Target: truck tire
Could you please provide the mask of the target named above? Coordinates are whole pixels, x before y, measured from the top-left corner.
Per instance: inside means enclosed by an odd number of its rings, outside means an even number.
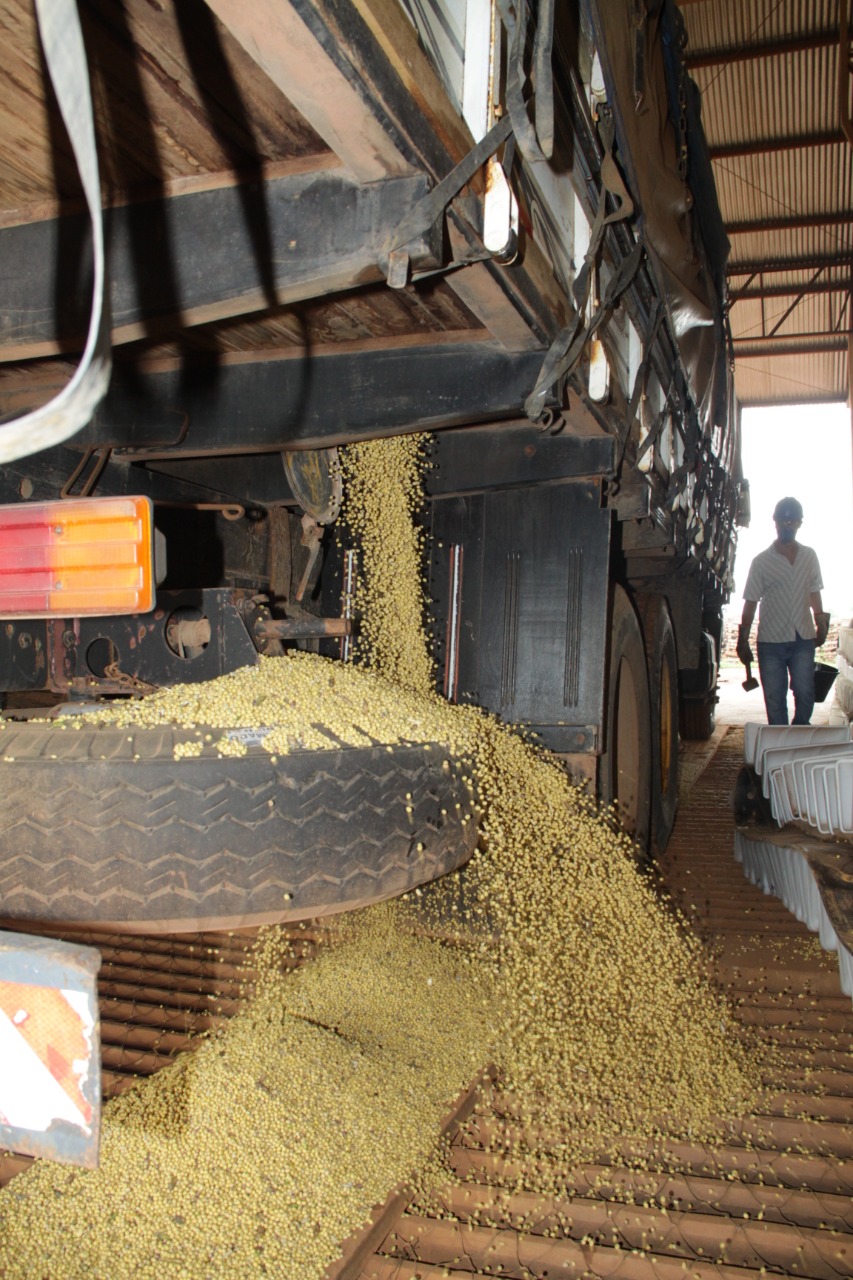
[[[687,699],[682,697],[679,714],[681,735],[687,740],[705,741],[711,738],[715,728],[716,694],[712,693],[702,698]]]
[[[643,854],[648,850],[650,821],[651,777],[651,754],[649,698],[645,651],[639,621],[626,591],[621,586],[615,586],[609,636],[605,705],[605,749],[599,764],[599,793],[602,804],[615,806],[622,826],[634,840]]]
[[[199,739],[196,732],[169,727],[61,729],[53,725],[8,723],[0,734],[0,911],[6,919],[92,924],[146,932],[177,932],[245,926],[324,915],[393,897],[460,866],[474,850],[477,824],[472,786],[442,747],[430,744],[295,752],[275,758],[254,742],[243,756],[221,758],[211,743],[201,756],[174,759],[175,745]]]
[[[655,856],[665,852],[674,824],[678,797],[679,723],[678,698],[678,669],[674,632],[667,602],[661,595],[640,597],[637,603],[642,622],[649,681],[651,741],[651,801],[650,850]]]
[[[716,632],[705,629],[705,621],[716,627],[717,616],[713,610],[703,615],[703,630],[700,637],[699,667],[680,671],[680,702],[679,717],[681,736],[687,740],[706,741],[712,736],[715,726],[719,653],[719,647]]]

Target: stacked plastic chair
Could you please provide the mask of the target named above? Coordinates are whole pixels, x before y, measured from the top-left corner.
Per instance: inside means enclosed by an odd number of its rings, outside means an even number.
[[[812,931],[818,933],[823,948],[837,952],[842,990],[853,998],[853,953],[838,936],[839,921],[829,917],[813,867],[815,862],[837,864],[841,884],[853,882],[853,725],[848,718],[825,727],[746,724],[744,732],[744,760],[769,807],[778,828],[788,828],[783,836],[773,834],[773,828],[740,827],[735,833],[735,857],[743,866],[745,876],[754,884],[781,899],[787,908]]]
[[[834,696],[830,711],[830,723],[834,725],[848,723],[853,719],[853,625],[839,629],[837,660],[838,674],[834,686]]]

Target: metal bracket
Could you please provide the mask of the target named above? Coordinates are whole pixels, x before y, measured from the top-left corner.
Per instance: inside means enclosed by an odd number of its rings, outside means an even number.
[[[403,288],[408,280],[413,243],[428,232],[445,211],[451,200],[470,180],[477,171],[508,137],[512,130],[512,122],[508,115],[493,126],[481,140],[415,207],[400,224],[393,241],[386,251],[384,267],[388,284],[394,288]]]

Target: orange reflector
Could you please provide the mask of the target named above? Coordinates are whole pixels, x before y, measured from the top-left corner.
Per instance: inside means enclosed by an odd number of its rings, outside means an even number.
[[[105,497],[0,506],[0,618],[71,617],[142,613],[153,609],[155,597],[152,502],[146,497]]]

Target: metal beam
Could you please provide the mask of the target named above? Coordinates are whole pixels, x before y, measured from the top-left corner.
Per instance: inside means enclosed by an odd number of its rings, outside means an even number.
[[[782,358],[793,355],[824,354],[848,351],[848,336],[844,334],[837,335],[821,333],[792,335],[790,339],[784,336],[764,340],[748,339],[735,339],[733,343],[735,358],[760,357]]]
[[[249,455],[238,457],[184,458],[159,459],[149,465],[125,464],[135,473],[141,473],[148,477],[156,476],[196,487],[200,502],[205,499],[199,495],[211,493],[211,500],[238,502],[245,506],[257,504],[264,507],[297,503],[286,476],[281,451],[271,453]]]
[[[712,161],[744,156],[746,157],[797,149],[845,143],[845,138],[841,129],[803,134],[797,134],[716,144],[708,148]]]
[[[831,269],[843,266],[853,261],[853,245],[846,250],[832,255],[810,255],[798,257],[780,258],[745,259],[728,263],[726,274],[729,278],[741,276],[753,276],[759,274],[770,274],[801,270]]]
[[[81,459],[80,451],[64,446],[56,447],[4,465],[0,468],[0,503],[20,502],[23,487],[33,501],[55,500],[79,466]],[[138,494],[177,503],[204,501],[225,501],[232,497],[234,491],[227,488],[222,492],[200,487],[193,476],[157,475],[145,468],[112,460],[98,478],[96,492],[100,495],[129,495]],[[232,459],[231,468],[233,481],[234,464]],[[242,471],[242,464],[238,462],[238,469]]]
[[[772,399],[768,396],[745,397],[739,396],[739,401],[742,408],[753,407],[770,407],[823,404],[846,404],[848,398],[846,393],[808,393],[799,396],[790,394],[786,391],[781,395]]]
[[[788,318],[799,305],[805,295],[805,287],[796,294],[793,302],[786,308],[782,315],[776,318],[770,331],[765,336],[769,338],[773,338],[778,334]],[[819,270],[814,275],[809,283],[813,285],[816,284],[821,273]]]
[[[302,172],[298,171],[265,181],[257,177],[157,200],[111,208],[104,214],[110,257],[110,302],[113,344],[174,330],[176,320],[182,328],[316,297],[384,279],[379,260],[398,225],[428,191],[428,181],[420,175],[360,185],[344,169],[323,167]],[[91,261],[88,219],[79,214],[0,229],[0,259],[3,263],[0,360],[10,361],[81,349],[89,316],[80,312]],[[264,236],[258,234],[258,218],[264,222]],[[67,301],[57,314],[56,299]]]
[[[842,280],[828,281],[824,280],[777,285],[764,286],[753,288],[746,288],[732,297],[731,303],[779,297],[814,295],[832,293],[848,293],[853,287],[853,280],[849,276]]]
[[[299,348],[268,352],[238,352],[187,361],[163,360],[127,365],[117,360],[109,392],[94,421],[74,439],[74,446],[109,445],[145,457],[205,456],[267,451],[284,447],[314,448],[368,438],[421,431],[518,416],[540,370],[545,350],[510,353],[477,331],[439,335],[433,342],[423,338],[370,340],[308,351]]]
[[[853,106],[851,106],[851,87],[853,87],[853,39],[851,39],[850,12],[849,0],[840,0],[839,9],[839,38],[837,64],[837,99],[840,124],[846,140],[853,146]]]
[[[805,52],[828,47],[836,47],[839,39],[838,30],[834,29],[822,32],[772,41],[766,41],[714,49],[706,52],[687,53],[685,57],[686,66],[691,70],[704,67],[712,67],[732,62],[754,60]]]
[[[820,213],[795,215],[760,219],[752,221],[736,221],[724,224],[728,236],[755,233],[761,234],[773,231],[793,230],[853,224],[853,212],[847,211],[828,211]]]
[[[540,484],[609,474],[615,469],[616,437],[601,433],[597,435],[577,435],[568,430],[554,437],[525,422],[453,429],[437,433],[431,452],[431,467],[424,481],[427,494],[434,497],[530,484]]]

